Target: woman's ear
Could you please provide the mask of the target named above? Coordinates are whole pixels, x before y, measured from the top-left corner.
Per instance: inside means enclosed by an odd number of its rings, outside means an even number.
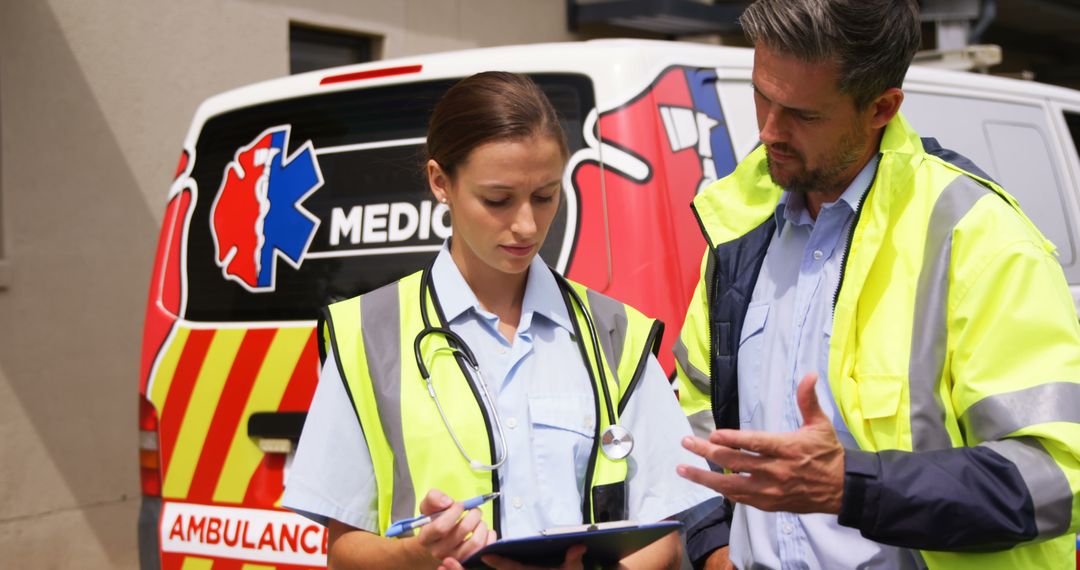
[[[444,204],[448,202],[450,183],[449,177],[435,160],[429,159],[426,166],[429,185],[432,192],[437,201]]]

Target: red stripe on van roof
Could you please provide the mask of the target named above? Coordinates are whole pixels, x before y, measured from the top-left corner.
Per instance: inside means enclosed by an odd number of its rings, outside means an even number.
[[[377,78],[391,76],[417,73],[422,70],[422,65],[412,65],[408,66],[403,66],[364,71],[324,77],[320,81],[320,85],[324,85]]]
[[[246,429],[246,424],[241,425],[241,418],[258,373],[278,329],[252,329],[247,331],[235,358],[215,410],[199,460],[188,493],[188,500],[211,502],[224,464],[237,429]]]

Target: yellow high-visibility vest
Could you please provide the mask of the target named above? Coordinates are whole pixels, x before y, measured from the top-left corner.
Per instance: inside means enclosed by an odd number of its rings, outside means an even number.
[[[334,349],[343,379],[363,429],[375,472],[379,531],[384,534],[391,522],[417,515],[420,499],[434,487],[454,497],[472,497],[498,490],[497,471],[474,470],[455,445],[415,363],[414,340],[424,328],[420,305],[423,272],[418,272],[375,291],[330,305],[325,313],[322,341]],[[593,319],[603,356],[598,358],[589,342],[580,342],[597,399],[594,444],[583,493],[583,521],[600,522],[625,518],[627,460],[612,460],[599,450],[600,434],[614,421],[608,417],[598,367],[603,367],[613,408],[620,410],[645,371],[646,358],[658,349],[663,324],[621,303],[569,281]],[[442,335],[425,335],[420,344],[432,377],[439,379],[438,396],[448,420],[467,454],[480,463],[492,465],[496,439],[488,413]],[[568,307],[573,307],[577,339],[590,339],[582,307],[570,302],[567,291],[562,291]],[[486,525],[500,531],[498,500],[480,507]],[[432,326],[442,327],[431,291],[424,291],[428,316],[436,316]],[[509,454],[530,452],[522,449],[510,449]]]

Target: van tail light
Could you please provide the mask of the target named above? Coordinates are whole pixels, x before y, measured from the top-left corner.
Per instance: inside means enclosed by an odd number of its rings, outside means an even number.
[[[161,478],[159,441],[157,412],[152,403],[140,394],[139,399],[139,455],[141,487],[143,496],[161,496]]]

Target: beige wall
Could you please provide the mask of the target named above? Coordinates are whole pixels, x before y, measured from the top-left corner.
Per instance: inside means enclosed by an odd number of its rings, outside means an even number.
[[[136,522],[139,500],[137,460],[136,401],[141,330],[147,286],[164,198],[187,126],[198,103],[207,96],[240,85],[288,73],[288,24],[290,19],[384,36],[384,58],[475,46],[571,39],[565,29],[564,0],[188,0],[184,2],[103,0],[0,0],[0,196],[10,272],[0,283],[0,550],[5,568],[136,568]]]

